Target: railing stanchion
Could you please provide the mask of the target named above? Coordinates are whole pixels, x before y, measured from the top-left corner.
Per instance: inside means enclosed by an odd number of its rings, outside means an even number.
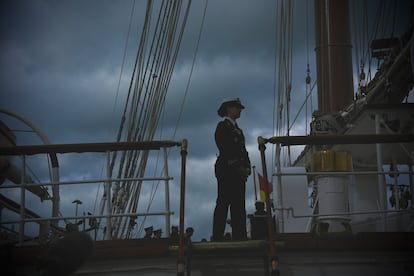
[[[271,275],[279,275],[278,264],[278,258],[276,255],[275,242],[273,225],[271,204],[269,194],[269,186],[267,170],[265,154],[266,146],[265,147],[266,140],[259,136],[258,138],[259,150],[261,155],[261,159],[263,171],[263,180],[265,184],[265,191],[266,207],[267,219],[268,235],[270,261],[271,271]]]
[[[184,274],[185,263],[184,256],[184,226],[185,220],[184,222],[185,208],[185,183],[186,167],[187,145],[188,143],[186,139],[183,139],[181,146],[181,173],[180,202],[180,206],[179,229],[179,246],[178,251],[177,272],[177,276],[183,276]]]
[[[26,155],[22,155],[22,162],[21,181],[21,185],[22,185],[20,189],[21,194],[20,195],[20,203],[21,201],[20,208],[20,214],[19,235],[19,245],[23,245],[24,240],[25,224],[25,220],[24,222],[25,216],[25,203],[26,195],[25,191],[26,187],[25,187],[26,167]]]
[[[170,237],[170,216],[171,218],[170,211],[170,194],[169,190],[168,167],[168,156],[167,149],[165,148],[163,148],[164,154],[164,166],[165,186],[165,210],[166,214],[165,219],[165,229],[166,237]]]
[[[111,215],[112,211],[112,207],[111,200],[112,202],[111,195],[111,185],[112,183],[110,179],[111,175],[110,170],[110,153],[108,150],[106,153],[106,162],[107,168],[106,166],[107,174],[107,179],[108,179],[105,186],[105,191],[107,203],[107,215],[106,219],[107,219],[106,225],[107,229],[106,227],[105,239],[111,240],[112,238],[112,219]]]

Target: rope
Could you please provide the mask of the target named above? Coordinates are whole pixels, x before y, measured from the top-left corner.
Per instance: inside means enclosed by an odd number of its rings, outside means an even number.
[[[309,91],[306,91],[305,99],[299,109],[290,126],[289,125],[289,129],[292,129],[296,121],[300,114],[303,109],[304,106],[307,106],[308,100],[310,97],[311,99],[312,92],[316,85],[316,80],[311,86]],[[307,86],[308,88],[308,85]]]
[[[278,94],[277,98],[276,117],[276,126],[277,136],[289,135],[290,100],[292,87],[292,58],[293,30],[292,32],[293,24],[292,25],[293,17],[293,1],[280,1],[280,8],[278,5],[279,17],[279,44],[279,52],[278,50],[279,61],[277,87]],[[287,147],[287,155],[283,153],[286,162],[290,165],[291,162],[290,157],[290,147]]]
[[[119,92],[123,73],[126,61],[127,46],[128,46],[132,23],[134,11],[135,9],[135,0],[134,0],[132,5],[130,17],[128,27],[127,35],[125,45],[123,52],[123,54],[120,72],[116,91],[115,100],[113,107],[112,114],[112,118],[114,118],[115,111],[117,104],[119,96]],[[93,209],[93,213],[95,213],[97,204],[98,196],[100,193],[100,188],[101,186],[99,184],[96,195]],[[101,172],[101,176],[103,174],[104,166],[103,164]]]
[[[274,18],[275,18],[275,24],[274,22],[275,27],[274,32],[274,62],[273,83],[273,110],[277,110],[278,106],[278,102],[276,101],[277,95],[276,97],[277,91],[277,83],[276,79],[277,71],[277,32],[278,28],[277,27],[278,25],[276,20],[279,8],[279,1],[277,1]],[[276,136],[276,130],[277,112],[273,112],[272,117],[272,136]],[[276,149],[274,144],[272,144],[272,156],[276,156],[275,153]],[[272,158],[271,163],[272,161],[271,167],[274,168],[275,166],[275,159]]]
[[[187,81],[184,95],[180,108],[179,114],[173,134],[172,139],[174,140],[176,134],[181,120],[184,108],[184,105],[188,94],[189,88],[191,81],[194,67],[201,39],[201,37],[204,25],[206,14],[208,4],[208,0],[206,0],[205,3],[202,19],[196,45],[195,52],[193,56],[193,58],[189,76]]]
[[[179,117],[178,117],[172,139],[175,137],[182,115],[185,102],[188,92],[196,59],[200,42],[205,19],[206,11],[208,3],[208,0],[207,0],[205,5],[204,12],[202,19],[202,22],[198,36],[195,53],[193,57],[192,65],[187,83],[183,100],[180,107]],[[150,193],[150,196],[146,211],[148,212],[152,204],[158,188],[160,181],[154,184]],[[189,13],[191,2],[189,0],[186,10],[184,18],[183,26],[185,26]],[[146,218],[144,217],[143,221],[138,229],[133,233],[138,234],[142,232]],[[180,44],[184,33],[184,28],[181,28],[178,40],[178,44]],[[178,47],[176,47],[173,56],[173,62],[175,66],[175,61],[178,55]],[[161,95],[160,102],[158,106],[162,106],[165,100],[165,95]],[[173,72],[173,66],[171,66],[168,72],[168,75],[171,76]],[[160,108],[155,112],[159,113],[163,113]],[[162,170],[161,174],[165,173]],[[167,85],[164,82],[163,85]]]
[[[378,5],[375,5],[376,9],[370,9],[371,6],[368,6],[368,1],[362,2],[362,9],[360,1],[351,1],[352,27],[354,50],[356,72],[359,72],[358,85],[358,93],[361,93],[362,89],[372,78],[371,68],[373,61],[369,47],[367,47],[371,41],[377,38],[383,38],[389,36],[393,37],[396,25],[397,9],[398,1],[381,0]],[[387,24],[387,23],[391,17],[392,22],[391,25]],[[380,60],[378,60],[377,67],[378,68],[380,64]],[[365,72],[367,66],[367,74]]]
[[[167,91],[171,78],[178,54],[189,12],[191,1],[189,2],[182,17],[182,1],[162,1],[157,17],[152,22],[154,1],[148,0],[144,23],[141,34],[138,50],[121,120],[120,127],[118,131],[117,140],[135,141],[152,140],[154,136],[164,104]],[[111,164],[111,172],[117,167],[117,177],[131,178],[136,177],[143,177],[149,156],[149,151],[126,151],[121,153],[112,155]],[[114,194],[112,212],[114,214],[123,212],[134,213],[138,208],[142,185],[142,181],[125,181],[120,183],[120,187],[129,197],[125,200],[114,197],[119,195],[116,191]],[[130,218],[118,217],[113,219],[113,238],[123,237],[128,238],[133,234],[133,227],[129,222]],[[158,187],[153,187],[152,199]],[[153,203],[151,198],[148,207]]]

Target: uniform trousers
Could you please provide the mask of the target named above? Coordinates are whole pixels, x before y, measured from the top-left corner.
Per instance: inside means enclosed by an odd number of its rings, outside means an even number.
[[[215,175],[216,174],[218,189],[218,195],[214,212],[213,225],[213,239],[219,240],[223,238],[227,219],[228,209],[230,208],[232,235],[233,240],[247,240],[246,221],[245,198],[246,185],[245,182],[245,177],[241,176],[237,169],[229,167],[219,167],[216,165]]]

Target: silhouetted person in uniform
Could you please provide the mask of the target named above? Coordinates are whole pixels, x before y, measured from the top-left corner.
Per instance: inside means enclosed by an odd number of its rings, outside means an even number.
[[[153,226],[150,226],[145,228],[144,227],[145,233],[144,239],[152,239],[153,237]]]
[[[161,239],[162,235],[162,230],[160,229],[156,229],[158,230],[154,230],[153,235],[154,233],[154,239]]]
[[[262,201],[256,201],[255,205],[256,209],[255,213],[247,216],[250,218],[251,226],[251,238],[254,240],[259,240],[266,239],[268,230],[267,221],[267,213],[265,210],[265,203]]]
[[[256,201],[255,204],[256,209],[255,214],[255,215],[260,216],[266,216],[267,214],[265,210],[265,203],[262,201]]]
[[[215,133],[215,141],[219,151],[219,155],[215,164],[215,174],[217,179],[218,189],[218,195],[214,212],[212,241],[219,241],[223,240],[228,210],[230,208],[232,235],[233,240],[247,240],[246,223],[245,196],[245,186],[247,178],[251,173],[251,169],[249,157],[245,145],[245,139],[242,131],[238,126],[236,121],[240,116],[241,111],[245,108],[238,98],[228,98],[223,100],[218,110],[218,115],[225,119],[218,123]]]
[[[179,239],[179,231],[178,226],[175,226],[175,225],[171,227],[171,230],[170,239],[174,241],[178,241]]]
[[[185,234],[185,238],[191,241],[191,237],[192,237],[194,233],[194,229],[192,227],[188,227],[187,229],[186,227]]]

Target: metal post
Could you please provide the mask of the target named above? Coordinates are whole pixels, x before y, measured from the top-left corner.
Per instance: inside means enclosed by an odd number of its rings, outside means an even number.
[[[284,214],[283,207],[284,209],[283,198],[282,178],[281,173],[281,167],[280,160],[281,146],[278,142],[276,145],[276,166],[277,172],[278,192],[278,206],[282,211],[279,212],[278,221],[278,226],[279,230],[283,233],[285,229],[284,228]]]
[[[52,195],[53,193],[52,201],[53,205],[52,206],[52,216],[54,217],[59,216],[60,206],[60,190],[59,183],[60,179],[59,172],[59,168],[56,154],[54,153],[55,154],[50,154],[50,157],[52,165],[52,183],[53,181],[52,190]],[[57,220],[55,221],[51,221],[52,225],[58,226],[58,222]]]
[[[25,217],[25,200],[26,196],[25,195],[25,191],[26,187],[25,187],[26,167],[26,157],[24,154],[22,157],[22,168],[21,185],[22,185],[20,189],[21,193],[20,198],[20,218],[19,237],[19,245],[22,245],[24,241],[25,223],[24,221]]]
[[[257,195],[256,180],[256,167],[254,166],[252,166],[253,172],[253,183],[254,189],[255,201],[259,200],[258,199]]]
[[[384,181],[384,176],[381,174],[383,170],[382,165],[382,159],[383,161],[382,153],[382,149],[381,144],[377,143],[376,142],[377,164],[377,171],[379,172],[378,177],[378,187],[379,201],[380,209],[382,210],[386,210],[386,187]],[[379,114],[375,112],[375,128],[376,134],[380,134],[381,130],[380,123],[381,119]],[[382,216],[382,221],[383,231],[386,231],[386,216],[384,213]]]
[[[409,178],[410,191],[411,197],[411,209],[414,209],[414,180],[413,167],[413,163],[410,163],[409,166],[409,173],[410,171]],[[414,158],[414,151],[412,154],[412,161]]]
[[[170,237],[170,215],[171,217],[170,208],[170,201],[169,192],[168,165],[168,159],[167,161],[168,156],[167,152],[167,148],[163,147],[164,153],[164,166],[165,186],[165,203],[166,213],[165,217],[166,223],[165,229],[166,237]]]
[[[265,139],[259,136],[258,138],[259,150],[261,155],[261,159],[263,172],[263,177],[265,184],[265,188],[266,210],[267,216],[268,236],[269,244],[271,271],[271,275],[279,275],[278,264],[278,259],[276,255],[275,242],[274,236],[273,225],[271,206],[269,194],[268,179],[266,162],[265,155],[265,149],[266,151],[265,143],[266,143]]]
[[[107,201],[107,213],[106,211],[107,216],[107,220],[106,225],[107,229],[106,230],[105,239],[110,240],[112,239],[112,225],[111,221],[112,219],[111,215],[112,211],[111,196],[111,183],[110,176],[111,178],[110,171],[110,153],[108,150],[106,153],[107,172],[107,176],[108,182],[107,180],[105,190]]]
[[[400,192],[398,182],[398,177],[399,177],[398,173],[395,173],[393,179],[394,179],[394,183],[392,187],[394,200],[395,200],[395,206],[396,210],[399,210],[400,208]],[[398,169],[397,164],[395,160],[393,160],[392,163],[393,164],[392,169],[394,171],[398,171]]]
[[[75,224],[77,224],[78,220],[77,215],[78,217],[78,205],[83,203],[81,202],[83,201],[81,201],[78,199],[74,200],[72,203],[76,204],[75,205],[75,215],[76,219],[75,220]]]
[[[184,222],[185,200],[185,183],[186,167],[187,145],[187,139],[183,139],[181,146],[181,176],[180,199],[180,207],[179,230],[179,248],[178,252],[177,271],[177,276],[184,276],[185,265],[184,254]]]

